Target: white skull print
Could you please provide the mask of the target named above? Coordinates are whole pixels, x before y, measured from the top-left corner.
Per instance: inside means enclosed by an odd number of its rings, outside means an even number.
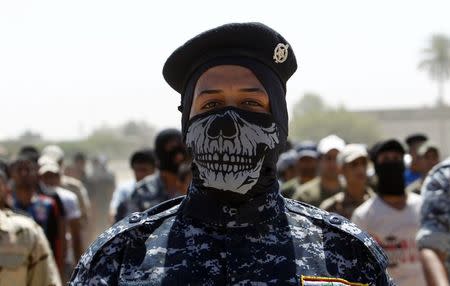
[[[196,165],[199,171],[199,175],[205,187],[245,194],[253,187],[258,180],[267,149],[274,149],[279,142],[277,126],[274,122],[268,127],[263,127],[249,122],[243,118],[235,110],[228,110],[219,114],[213,114],[201,119],[192,122],[188,129],[186,137],[186,146],[191,149],[193,154],[193,161]]]

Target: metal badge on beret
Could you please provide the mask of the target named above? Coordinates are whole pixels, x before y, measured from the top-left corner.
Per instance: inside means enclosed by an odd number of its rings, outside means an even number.
[[[282,63],[286,61],[288,57],[288,51],[289,45],[287,44],[280,43],[275,47],[274,52],[273,58],[275,61],[275,63]]]

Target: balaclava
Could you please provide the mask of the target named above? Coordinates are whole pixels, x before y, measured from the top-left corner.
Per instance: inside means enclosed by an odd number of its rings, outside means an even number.
[[[176,174],[178,170],[180,164],[175,161],[176,155],[181,154],[186,158],[186,150],[184,145],[182,142],[182,135],[180,131],[176,129],[167,129],[160,132],[157,136],[155,140],[155,153],[158,159],[159,163],[159,169],[164,171],[168,171],[172,173]],[[166,150],[166,145],[173,140],[180,142],[174,147],[170,148],[170,150]]]
[[[390,161],[379,163],[377,161],[378,156],[383,152],[389,151],[393,151],[398,152],[404,155],[404,150],[402,146],[398,141],[394,140],[388,140],[378,145],[373,155],[374,166],[378,179],[378,183],[377,192],[381,195],[405,195],[405,182],[404,178],[405,166],[403,160],[397,161]]]
[[[283,148],[286,141],[288,128],[288,118],[285,97],[285,88],[281,81],[271,69],[255,60],[242,57],[224,57],[210,61],[200,67],[189,80],[182,98],[182,130],[186,145],[193,158],[193,184],[197,189],[205,190],[225,199],[244,200],[265,192],[277,184],[276,175],[276,163],[280,152]],[[245,67],[251,70],[264,87],[269,97],[271,114],[262,113],[243,110],[233,107],[227,107],[203,113],[188,119],[198,78],[207,70],[217,65],[237,65]]]
[[[403,161],[392,161],[390,162],[386,162],[379,164],[375,164],[375,170],[377,174],[378,180],[378,193],[381,195],[405,195],[405,186],[404,175],[405,167]]]

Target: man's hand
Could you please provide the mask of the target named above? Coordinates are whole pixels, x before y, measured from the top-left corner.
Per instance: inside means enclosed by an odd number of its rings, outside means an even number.
[[[425,248],[420,250],[420,256],[422,263],[426,280],[428,286],[450,286],[449,282],[445,267],[444,266],[444,254],[441,253],[435,250]]]

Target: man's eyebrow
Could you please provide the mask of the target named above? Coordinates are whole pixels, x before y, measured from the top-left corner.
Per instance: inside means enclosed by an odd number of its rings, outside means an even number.
[[[245,92],[264,92],[264,90],[260,88],[256,87],[252,88],[243,88],[238,91]]]
[[[205,90],[201,90],[198,94],[198,96],[214,94],[219,94],[223,92],[223,90],[219,89],[203,89]],[[258,93],[262,92],[264,93],[266,92],[262,89],[257,87],[251,87],[249,88],[242,88],[238,90],[241,92],[254,93]]]
[[[222,90],[218,89],[204,89],[206,90],[201,90],[198,94],[198,96],[212,94],[217,94],[222,92]]]

